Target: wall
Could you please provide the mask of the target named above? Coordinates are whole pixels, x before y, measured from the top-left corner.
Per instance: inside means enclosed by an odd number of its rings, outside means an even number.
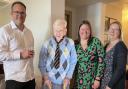
[[[3,8],[0,8],[0,27],[4,25],[8,22],[10,21],[10,6],[7,6]]]
[[[24,0],[25,5],[26,3],[27,9],[27,14],[26,23],[25,23],[28,27],[29,28],[32,30],[34,37],[35,43],[34,41],[35,45],[35,53],[34,62],[35,74],[38,88],[37,89],[40,87],[41,87],[41,78],[42,80],[38,67],[39,53],[42,45],[45,40],[51,35],[51,28],[50,30],[51,26],[51,0],[32,0],[26,1]]]
[[[83,20],[86,20],[87,12],[86,14],[87,10],[87,6],[83,6],[81,7],[77,7],[76,12],[77,16],[76,14],[77,18],[76,19],[76,23],[77,33],[79,29],[79,26]]]
[[[51,0],[51,10],[52,20],[52,24],[55,20],[56,19],[60,18],[64,19],[65,15],[64,17],[65,13],[65,0]]]
[[[128,47],[128,29],[127,31],[128,27],[128,5],[126,4],[124,4],[122,11],[122,36],[123,34],[122,38],[123,36],[123,41],[124,41],[127,47]]]
[[[113,4],[106,4],[105,16],[106,16],[117,19],[117,20],[121,22],[122,20],[122,10],[121,5]]]
[[[100,3],[94,3],[96,4],[89,5],[86,14],[87,12],[87,16],[86,19],[87,19],[91,22],[92,26],[92,29],[94,33],[94,35],[102,40],[102,38],[104,27],[104,15],[105,9],[104,4],[99,2]]]

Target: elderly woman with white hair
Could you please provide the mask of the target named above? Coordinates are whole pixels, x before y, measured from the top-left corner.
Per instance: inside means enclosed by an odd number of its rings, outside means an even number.
[[[77,57],[75,48],[73,40],[67,37],[66,38],[67,28],[66,30],[67,23],[66,21],[62,19],[59,19],[55,21],[53,25],[53,31],[54,35],[44,43],[40,52],[39,63],[39,68],[42,74],[42,76],[44,80],[43,89],[69,89],[70,80],[72,77],[73,72],[76,64],[77,62]]]

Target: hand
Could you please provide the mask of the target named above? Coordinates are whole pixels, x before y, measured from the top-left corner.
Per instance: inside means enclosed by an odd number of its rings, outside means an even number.
[[[92,86],[93,89],[98,89],[100,85],[100,81],[95,80],[93,85]]]
[[[110,89],[112,88],[109,88],[107,85],[105,89]]]
[[[66,78],[65,77],[63,84],[63,89],[66,89],[67,86],[70,85],[70,80]]]
[[[23,59],[32,58],[34,55],[34,50],[22,50],[20,53],[20,57]]]
[[[50,80],[45,80],[44,82],[44,86],[45,85],[50,89],[52,89],[52,85]]]
[[[52,84],[50,80],[49,80],[47,75],[43,76],[44,85],[45,85],[50,89],[52,89]]]

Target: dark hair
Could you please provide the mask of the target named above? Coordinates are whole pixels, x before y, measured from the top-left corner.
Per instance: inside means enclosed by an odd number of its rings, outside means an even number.
[[[88,26],[90,30],[90,37],[89,37],[87,45],[89,45],[91,41],[92,37],[92,30],[90,22],[87,20],[83,20],[81,24],[79,25],[78,36],[78,41],[80,44],[80,37],[79,32],[82,25],[88,25]]]
[[[122,28],[121,23],[119,21],[115,21],[111,23],[110,22],[109,29],[112,24],[117,24],[119,28],[118,31],[119,29],[119,38],[121,38],[121,35],[122,31],[121,33]]]
[[[25,9],[26,11],[26,7],[25,4],[19,1],[15,1],[17,2],[13,2],[11,8],[12,10],[14,6],[14,5],[18,4],[22,5]]]

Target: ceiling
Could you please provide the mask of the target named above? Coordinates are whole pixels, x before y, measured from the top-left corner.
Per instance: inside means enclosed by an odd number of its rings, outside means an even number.
[[[74,7],[78,7],[91,4],[99,2],[110,3],[122,3],[120,4],[124,3],[122,4],[127,3],[128,3],[128,0],[66,0],[66,6]]]

